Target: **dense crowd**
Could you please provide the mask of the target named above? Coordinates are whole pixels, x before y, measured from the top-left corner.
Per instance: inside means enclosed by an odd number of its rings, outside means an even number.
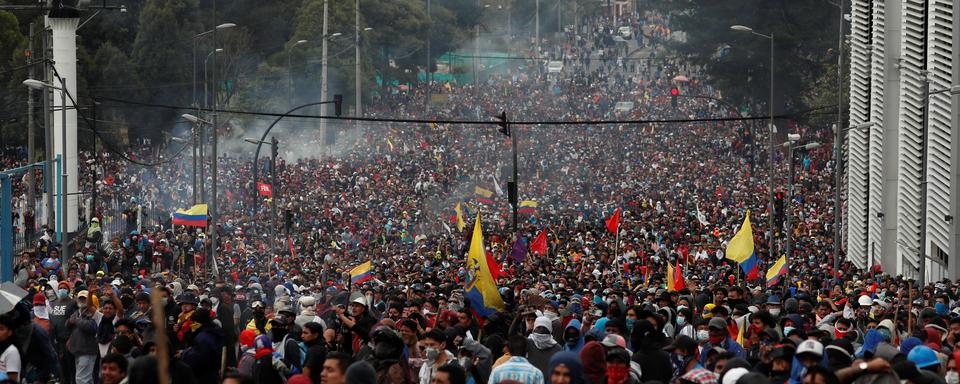
[[[220,210],[216,228],[175,227],[167,214],[144,221],[144,206],[154,216],[193,204],[189,155],[152,167],[136,166],[111,153],[83,153],[81,190],[97,189],[100,199],[62,264],[58,245],[26,204],[14,204],[20,229],[36,239],[16,257],[15,279],[24,300],[0,316],[0,375],[10,382],[155,383],[160,365],[173,383],[612,383],[747,383],[958,382],[960,319],[958,285],[947,281],[920,287],[911,281],[845,263],[833,272],[832,162],[829,130],[782,121],[787,130],[825,148],[798,152],[793,160],[775,152],[775,185],[785,186],[788,160],[797,162],[795,197],[773,213],[767,207],[767,185],[764,138],[755,139],[749,122],[709,121],[763,106],[730,106],[704,81],[698,68],[654,48],[670,38],[669,17],[649,13],[624,23],[638,32],[630,42],[615,38],[617,24],[590,18],[559,42],[548,42],[535,59],[481,77],[480,84],[435,83],[405,90],[384,87],[364,112],[368,117],[487,121],[502,111],[519,121],[691,119],[690,123],[513,124],[519,146],[519,201],[536,201],[536,208],[522,213],[514,233],[506,182],[512,178],[510,141],[494,125],[369,123],[331,126],[337,142],[318,156],[322,138],[311,129],[285,131],[272,198],[256,195],[252,167],[259,167],[259,182],[271,182],[269,162],[229,152],[218,158]],[[480,216],[488,260],[504,309],[480,317],[463,290],[473,274],[465,262],[476,214]],[[752,214],[760,277],[749,277],[723,253],[748,212]],[[767,216],[775,215],[774,239],[782,243],[788,229],[796,240],[786,277],[769,287],[763,274],[776,258],[769,255]],[[369,259],[372,279],[352,284],[350,270]],[[4,168],[23,163],[21,152],[5,153]],[[563,72],[548,74],[545,59],[564,61]],[[668,266],[682,270],[683,283],[668,282]],[[529,251],[542,232],[547,240],[545,253]],[[609,232],[604,224],[619,207],[620,225]],[[425,105],[427,85],[439,101]],[[125,155],[145,158],[156,147]],[[16,196],[25,200],[23,181],[17,181]],[[792,228],[782,226],[787,212],[794,217]],[[682,93],[674,106],[670,89]]]

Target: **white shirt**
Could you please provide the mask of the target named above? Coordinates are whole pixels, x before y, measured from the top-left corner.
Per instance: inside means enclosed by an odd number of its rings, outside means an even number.
[[[7,374],[14,373],[19,373],[21,370],[21,361],[18,350],[15,346],[11,344],[4,351],[0,356],[0,371]]]

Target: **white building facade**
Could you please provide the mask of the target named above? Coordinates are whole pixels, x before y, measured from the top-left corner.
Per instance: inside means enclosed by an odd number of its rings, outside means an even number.
[[[844,241],[847,258],[859,267],[881,265],[886,273],[917,277],[923,269],[927,283],[945,277],[960,278],[960,132],[960,94],[951,91],[952,85],[960,85],[960,0],[851,0],[849,51],[850,59],[849,130],[847,134],[845,234]],[[929,111],[924,135],[924,107]],[[925,263],[920,263],[922,247],[925,251]],[[931,94],[925,98],[925,81]],[[925,194],[923,186],[924,172],[927,180]]]

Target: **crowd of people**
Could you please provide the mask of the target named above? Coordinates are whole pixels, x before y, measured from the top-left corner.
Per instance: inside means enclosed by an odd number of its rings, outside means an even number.
[[[586,17],[577,32],[537,53],[565,63],[562,73],[548,74],[545,61],[532,60],[481,77],[478,84],[435,83],[406,90],[384,88],[364,110],[367,117],[437,119],[436,124],[369,123],[331,126],[335,144],[307,129],[286,131],[271,197],[261,196],[254,187],[253,169],[260,166],[258,182],[270,183],[273,169],[242,154],[227,152],[218,158],[219,206],[217,225],[194,227],[174,226],[169,216],[143,220],[145,210],[168,213],[193,205],[190,156],[156,166],[135,166],[114,153],[83,153],[81,190],[97,189],[101,200],[83,221],[89,224],[63,257],[52,232],[22,218],[18,223],[36,239],[16,256],[15,280],[24,299],[0,317],[0,378],[6,382],[115,383],[216,383],[451,383],[608,383],[958,383],[960,330],[959,285],[947,281],[926,285],[846,263],[833,271],[832,161],[829,148],[798,152],[793,160],[775,152],[775,186],[766,182],[765,149],[747,121],[710,121],[741,112],[720,99],[697,68],[656,48],[669,38],[669,17],[648,13],[623,23],[637,31],[636,43],[610,38],[618,24]],[[465,263],[476,215],[480,217],[487,260],[504,309],[481,317],[463,289],[474,273]],[[518,142],[518,200],[528,202],[514,229],[507,182],[513,178],[511,144],[495,125],[454,124],[443,120],[491,120],[503,110],[515,124],[510,127]],[[723,252],[750,211],[761,276],[749,276]],[[790,230],[795,240],[787,275],[769,287],[763,273],[776,259],[768,247],[770,235],[778,245]],[[771,212],[766,205],[769,189],[785,190],[788,160],[798,165],[794,194]],[[830,148],[830,130],[784,121],[789,131]],[[350,269],[370,260],[370,280],[355,281]],[[557,125],[548,122],[575,120],[621,123]],[[621,223],[610,231],[604,223],[619,209]],[[682,271],[682,285],[668,277],[668,266]],[[542,233],[546,250],[530,251]],[[144,159],[155,147],[126,154]],[[22,164],[13,152],[3,166]],[[24,200],[24,184],[18,181],[15,194]],[[783,215],[793,215],[793,226],[784,228]],[[18,218],[35,215],[28,208],[18,211]],[[690,123],[656,123],[683,118]]]

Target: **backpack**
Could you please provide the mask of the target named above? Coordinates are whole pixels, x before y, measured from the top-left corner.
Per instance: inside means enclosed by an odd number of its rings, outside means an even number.
[[[289,363],[289,361],[285,355],[287,343],[292,341],[296,343],[299,353],[299,361],[293,364],[289,364],[290,374],[293,375],[302,373],[302,368],[306,358],[307,352],[307,348],[304,342],[302,341],[291,339],[288,334],[287,336],[285,336],[281,345],[282,346],[279,352],[282,359],[285,363]]]

